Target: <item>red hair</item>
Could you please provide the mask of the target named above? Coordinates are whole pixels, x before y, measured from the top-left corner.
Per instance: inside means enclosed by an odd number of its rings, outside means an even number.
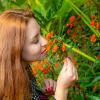
[[[26,35],[26,30],[27,24],[30,18],[34,17],[33,16],[32,12],[28,10],[20,10],[16,9],[18,10],[10,10],[6,11],[0,15],[0,100],[31,100],[31,93],[30,89],[29,80],[27,73],[25,69],[25,66],[23,66],[22,61],[22,51]]]

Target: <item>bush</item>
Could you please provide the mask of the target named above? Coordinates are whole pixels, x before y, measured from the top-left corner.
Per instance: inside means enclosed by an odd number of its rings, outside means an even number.
[[[31,64],[33,72],[33,73],[36,77],[38,84],[39,84],[41,88],[43,83],[44,78],[51,78],[55,80],[56,80],[61,69],[63,65],[63,60],[66,56],[70,56],[73,62],[76,66],[78,70],[79,78],[78,82],[71,88],[68,97],[69,100],[81,100],[79,99],[86,100],[99,100],[100,98],[100,46],[100,1],[98,0],[72,0],[74,1],[68,0],[17,0],[2,0],[0,3],[0,8],[1,6],[0,12],[1,12],[7,9],[16,8],[24,8],[31,9],[33,12],[38,22],[41,26],[41,31],[48,41],[47,51],[48,57],[42,61],[40,62],[35,62]]]

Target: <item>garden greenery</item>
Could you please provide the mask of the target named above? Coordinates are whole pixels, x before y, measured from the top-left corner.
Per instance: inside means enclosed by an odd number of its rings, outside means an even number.
[[[70,87],[68,98],[70,100],[100,100],[100,1],[98,0],[47,0],[0,0],[0,10],[1,14],[4,10],[15,8],[31,9],[33,12],[36,19],[41,26],[41,31],[48,41],[47,51],[48,53],[48,58],[47,58],[40,62],[42,64],[38,64],[38,62],[33,63],[32,63],[31,67],[32,65],[33,74],[36,76],[38,84],[42,87],[42,82],[44,78],[51,78],[55,80],[56,80],[61,69],[63,65],[63,60],[66,56],[70,56],[71,57],[73,62],[76,66],[78,70],[79,78],[78,82],[71,89]]]

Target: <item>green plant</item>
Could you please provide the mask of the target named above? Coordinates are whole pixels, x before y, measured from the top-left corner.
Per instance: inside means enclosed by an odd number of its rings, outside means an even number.
[[[68,99],[73,100],[81,100],[79,99],[86,100],[99,100],[100,98],[100,71],[99,73],[100,67],[100,20],[99,3],[100,5],[99,0],[70,0],[5,0],[7,1],[3,0],[0,3],[0,12],[1,12],[8,9],[15,8],[20,8],[31,9],[33,12],[38,22],[41,26],[41,29],[42,35],[46,36],[49,42],[48,47],[48,58],[41,62],[42,67],[38,65],[38,62],[34,63],[31,64],[33,71],[34,75],[36,75],[37,81],[41,87],[44,78],[52,78],[56,80],[61,69],[63,65],[63,61],[64,57],[69,56],[71,57],[73,62],[76,66],[78,70],[79,75],[79,79],[78,81],[72,89],[71,87],[69,94]],[[66,48],[65,49],[67,50],[62,51],[62,44],[65,44]],[[54,48],[56,48],[56,52],[54,52]],[[39,77],[41,76],[42,78]]]

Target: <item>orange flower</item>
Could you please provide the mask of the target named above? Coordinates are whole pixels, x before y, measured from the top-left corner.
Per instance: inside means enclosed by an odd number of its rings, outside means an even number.
[[[73,42],[76,43],[78,41],[74,39],[73,38]]]
[[[93,92],[95,92],[97,88],[97,86],[95,84],[93,87]]]
[[[46,36],[46,38],[47,40],[51,38],[51,36],[49,32]]]
[[[48,45],[50,45],[50,47],[53,43],[51,40]]]
[[[90,24],[92,27],[95,25],[95,20],[92,20]]]
[[[46,49],[47,53],[50,49],[51,47],[49,44]]]
[[[45,69],[42,67],[39,68],[41,72],[42,71]]]
[[[66,51],[66,46],[64,42],[62,45],[62,50],[63,52]]]
[[[90,41],[93,43],[97,42],[96,41],[96,35],[94,33],[91,37],[90,35]]]
[[[52,41],[49,41],[47,46],[46,49],[47,53],[49,51],[53,43]]]
[[[73,64],[76,65],[77,63],[78,62],[74,59],[73,61],[72,59]]]
[[[97,56],[95,57],[99,59],[100,59],[100,55],[99,55]]]
[[[55,45],[53,49],[53,52],[56,52],[57,51],[59,47],[56,45]]]
[[[34,67],[32,67],[32,71],[34,75],[35,77],[37,73],[36,72],[36,71]]]
[[[79,19],[82,17],[79,15],[78,18]]]
[[[73,28],[74,26],[74,24],[70,24],[70,28]]]
[[[48,64],[48,59],[47,58],[45,59],[42,61],[41,60],[41,65]]]
[[[56,62],[55,67],[58,68],[59,64],[57,63]]]
[[[53,43],[56,43],[57,41],[56,37],[53,41]]]
[[[96,29],[99,29],[100,27],[99,23],[97,21],[96,25]]]
[[[47,71],[46,70],[46,69],[43,69],[42,71],[45,75]]]
[[[36,62],[34,62],[33,67],[35,69],[37,69],[41,66]]]
[[[71,30],[69,28],[67,31],[68,36],[71,32]]]
[[[54,34],[53,30],[51,33],[51,36],[55,35]]]
[[[97,16],[93,15],[91,17],[92,19],[96,19],[94,18]]]
[[[76,33],[75,31],[72,35],[72,38],[76,38]]]
[[[48,70],[44,69],[42,70],[43,74],[47,74],[48,72]]]
[[[47,71],[49,72],[50,70],[50,66],[49,64]]]
[[[68,22],[66,25],[66,28],[70,27],[69,26]]]
[[[51,38],[54,34],[53,30],[52,32],[49,32],[46,37],[47,40]]]
[[[70,23],[72,23],[76,20],[75,16],[71,16],[70,19],[69,17]]]

